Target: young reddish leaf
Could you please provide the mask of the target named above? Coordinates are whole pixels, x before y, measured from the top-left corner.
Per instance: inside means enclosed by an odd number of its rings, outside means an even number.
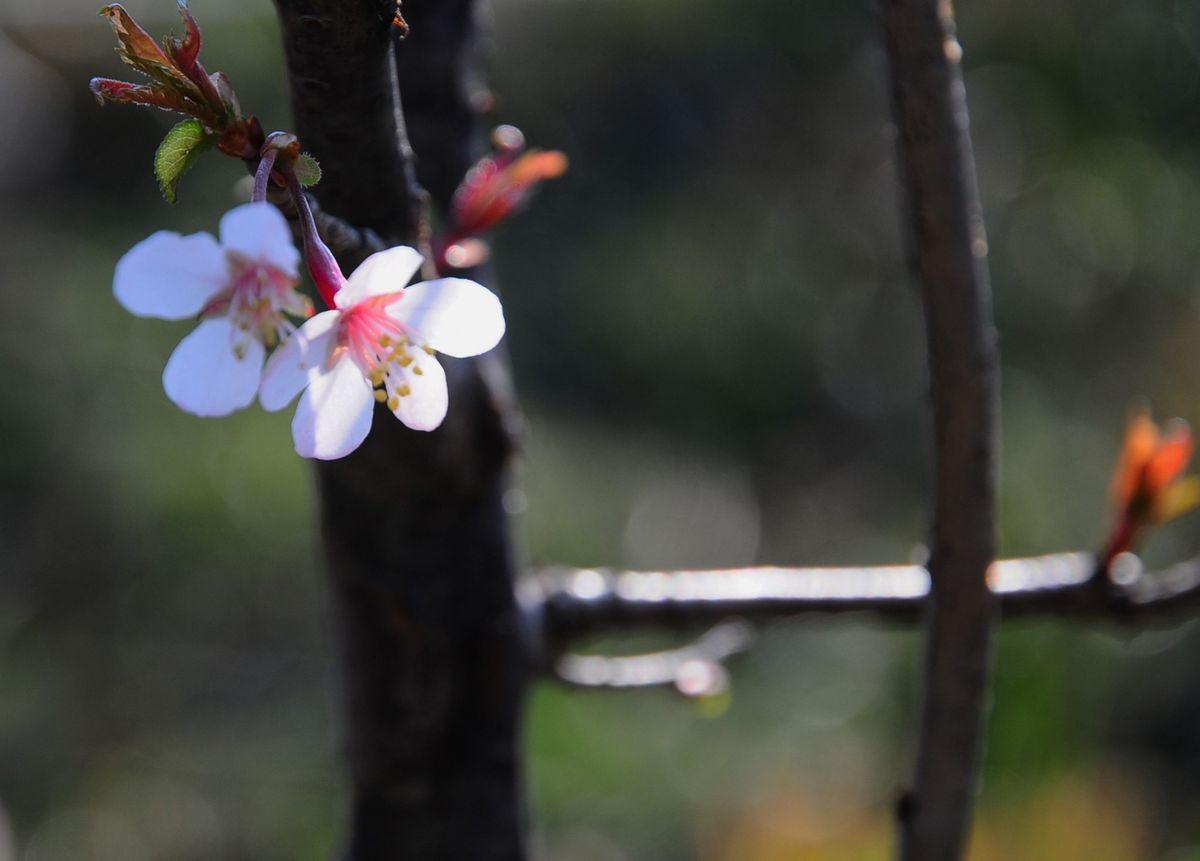
[[[120,4],[110,4],[101,10],[117,36],[118,52],[124,61],[154,80],[152,85],[139,85],[102,78],[93,79],[90,90],[100,100],[153,105],[194,117],[198,124],[181,124],[169,134],[155,156],[155,171],[165,198],[173,202],[178,178],[199,152],[214,144],[225,154],[241,159],[252,159],[258,155],[264,140],[263,129],[254,117],[243,119],[233,90],[225,76],[218,73],[209,75],[199,61],[201,33],[184,0],[176,0],[184,25],[183,38],[168,36],[161,48]]]
[[[1107,540],[1104,559],[1106,565],[1118,554],[1129,550],[1146,527],[1174,518],[1200,504],[1200,480],[1195,477],[1179,480],[1180,475],[1191,457],[1193,445],[1190,427],[1180,419],[1171,422],[1165,435],[1161,434],[1146,409],[1141,408],[1131,414],[1112,483],[1112,495],[1117,517]]]
[[[107,17],[118,39],[118,53],[124,62],[163,84],[178,86],[187,91],[194,91],[194,85],[175,65],[154,40],[126,11],[120,4],[112,4],[101,8],[100,13]]]
[[[242,116],[240,106],[234,90],[227,77],[221,72],[214,72],[209,77],[211,82],[220,99],[225,106],[228,114],[233,120],[240,120]]]
[[[531,150],[519,155],[504,153],[499,156],[481,159],[469,173],[456,193],[453,203],[455,226],[455,233],[460,236],[472,236],[486,231],[511,214],[522,205],[541,182],[561,176],[567,168],[567,158],[562,152]]]
[[[548,151],[532,150],[517,159],[510,167],[511,181],[515,186],[527,188],[536,183],[560,177],[566,172],[568,165],[567,157],[561,151]]]
[[[1149,494],[1157,495],[1178,477],[1191,458],[1193,445],[1191,430],[1185,421],[1175,420],[1171,424],[1166,433],[1146,463],[1145,471],[1146,475],[1145,480]]]
[[[88,86],[101,105],[108,101],[119,103],[140,104],[178,112],[187,112],[192,108],[177,91],[158,85],[141,85],[104,78],[93,78]]]
[[[201,43],[200,31],[196,22],[187,7],[186,0],[178,0],[178,8],[185,25],[185,32],[182,40],[171,37],[167,39],[167,46],[168,52],[179,68],[186,74],[195,66]]]
[[[525,150],[525,137],[515,126],[501,125],[492,132],[492,143],[496,152],[479,160],[467,173],[454,193],[448,225],[432,242],[435,262],[440,269],[459,269],[476,265],[487,258],[488,246],[478,238],[524,205],[542,181],[559,177],[567,170],[567,157],[559,151]]]
[[[165,200],[169,203],[174,203],[176,199],[176,187],[179,179],[201,153],[211,147],[214,142],[214,136],[209,134],[198,120],[187,119],[174,126],[164,138],[154,156],[154,170]]]
[[[1129,506],[1140,485],[1144,468],[1159,443],[1159,431],[1145,408],[1138,408],[1130,416],[1118,461],[1114,472],[1111,490],[1112,501],[1119,510]]]
[[[202,103],[206,104],[217,118],[220,125],[225,126],[229,110],[226,101],[219,92],[215,83],[197,59],[201,44],[201,38],[198,24],[187,8],[186,0],[177,0],[179,11],[185,25],[185,33],[183,41],[170,36],[164,40],[165,49],[178,69],[194,86]]]

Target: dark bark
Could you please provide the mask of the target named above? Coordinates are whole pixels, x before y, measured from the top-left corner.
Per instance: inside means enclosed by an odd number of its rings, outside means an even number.
[[[416,234],[418,207],[409,184],[407,150],[391,68],[392,18],[396,8],[393,0],[276,0],[281,26],[296,133],[305,149],[318,158],[324,175],[316,194],[324,210],[361,228],[370,228],[389,240],[412,239]]]
[[[318,465],[321,513],[334,609],[334,625],[341,645],[346,743],[352,781],[353,815],[345,858],[355,861],[518,861],[524,857],[517,743],[520,705],[526,675],[514,599],[508,520],[501,505],[511,447],[506,428],[506,391],[494,361],[441,359],[447,370],[451,410],[440,429],[427,434],[407,430],[381,407],[368,440],[352,456]],[[403,6],[413,32],[392,61],[394,3],[374,0],[278,0],[297,134],[325,171],[315,195],[327,212],[396,243],[417,241],[423,201],[415,184],[393,70],[399,68],[399,91],[421,107],[414,117],[422,172],[443,204],[475,144],[476,125],[461,99],[428,99],[424,87],[463,92],[473,31],[471,3],[410,0]]]
[[[487,106],[488,97],[483,75],[482,40],[476,26],[475,0],[405,0],[403,11],[413,30],[412,37],[401,42],[396,55],[401,90],[404,94],[404,115],[410,140],[416,155],[417,176],[436,204],[444,207],[467,170],[482,153],[477,107]]]
[[[935,488],[930,566],[931,588],[921,721],[914,790],[901,811],[901,858],[911,861],[955,861],[963,852],[978,782],[978,767],[988,699],[990,646],[997,603],[984,578],[994,553],[994,484],[996,453],[996,354],[984,236],[967,121],[967,111],[950,0],[882,0],[882,13],[899,132],[900,170],[908,195],[913,270],[920,283],[925,314],[935,437]]]

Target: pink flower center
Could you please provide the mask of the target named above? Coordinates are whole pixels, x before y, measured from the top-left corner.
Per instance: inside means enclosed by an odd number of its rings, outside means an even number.
[[[201,312],[201,318],[228,316],[236,327],[270,348],[285,339],[296,328],[284,315],[306,318],[313,314],[311,301],[295,290],[297,280],[285,272],[263,261],[251,261],[230,252],[228,258],[230,277],[229,285],[209,302]]]
[[[433,355],[432,349],[414,342],[410,331],[386,312],[390,305],[403,299],[403,291],[365,299],[343,312],[338,322],[337,349],[344,350],[352,358],[375,389],[374,398],[394,411],[398,407],[399,399],[411,395],[411,377],[424,374],[419,361],[423,354]]]

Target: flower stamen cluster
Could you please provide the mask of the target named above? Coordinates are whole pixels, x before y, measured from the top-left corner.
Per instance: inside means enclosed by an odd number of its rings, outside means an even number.
[[[400,398],[411,396],[412,388],[408,381],[409,375],[420,376],[425,373],[411,348],[415,347],[402,324],[388,314],[388,307],[403,298],[403,293],[369,298],[345,313],[339,331],[337,348],[346,351],[359,367],[373,387],[373,398],[394,412],[398,409]],[[432,356],[435,352],[427,347],[417,347],[416,351]]]
[[[228,253],[231,278],[230,285],[210,301],[200,312],[201,319],[228,315],[237,329],[271,349],[287,338],[296,328],[288,316],[306,319],[314,313],[312,301],[296,290],[296,280],[294,276],[271,264],[247,259],[235,252]]]

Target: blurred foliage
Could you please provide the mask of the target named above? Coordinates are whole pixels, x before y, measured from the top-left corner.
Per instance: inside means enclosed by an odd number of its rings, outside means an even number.
[[[642,566],[884,562],[906,559],[923,535],[928,464],[920,312],[904,273],[883,61],[870,4],[813,5],[770,0],[496,0],[496,120],[520,124],[532,143],[566,150],[573,165],[498,241],[513,361],[532,429],[518,470],[521,552],[529,561]],[[158,374],[186,326],[130,319],[110,300],[110,271],[120,253],[154,229],[213,230],[238,178],[236,164],[206,158],[182,181],[180,206],[160,203],[149,160],[171,117],[92,103],[87,77],[121,72],[106,25],[83,0],[0,6],[0,225],[4,233],[0,367],[0,860],[302,861],[327,858],[343,821],[333,674],[308,468],[289,452],[286,417],[253,410],[216,423],[183,416],[164,399]],[[1199,417],[1200,53],[1200,12],[1184,0],[995,0],[962,5],[960,22],[1004,360],[1001,549],[1012,554],[1092,546],[1104,536],[1108,474],[1131,398],[1149,395],[1159,416]],[[755,652],[735,660],[733,705],[717,720],[662,691],[610,696],[539,687],[530,703],[527,741],[537,857],[557,861],[755,861],[885,858],[892,805],[906,779],[916,698],[918,636],[844,618],[768,625]],[[1192,861],[1200,856],[1200,699],[1195,625],[1141,634],[1039,620],[1007,627],[1000,639],[985,791],[972,857]],[[288,126],[280,50],[269,3],[195,0],[211,67],[223,69],[268,129]],[[1155,535],[1149,556],[1166,562],[1198,548],[1194,515]],[[130,3],[161,30],[172,25],[172,3]]]

